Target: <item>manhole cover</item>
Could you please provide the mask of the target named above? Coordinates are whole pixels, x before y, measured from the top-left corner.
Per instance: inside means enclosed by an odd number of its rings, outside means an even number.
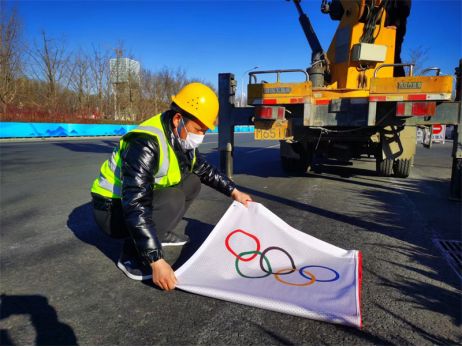
[[[462,279],[462,241],[454,240],[448,240],[434,239],[434,242],[449,263],[451,267],[456,273],[458,277]]]

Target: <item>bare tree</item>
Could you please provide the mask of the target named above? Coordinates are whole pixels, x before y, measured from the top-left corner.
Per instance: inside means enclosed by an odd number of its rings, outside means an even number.
[[[75,108],[79,114],[83,114],[88,113],[89,103],[89,98],[91,89],[90,80],[91,82],[90,69],[90,63],[87,55],[80,50],[73,58],[69,66],[70,70],[69,81],[69,85],[72,91],[74,91],[76,98],[76,103]]]
[[[176,94],[185,84],[192,82],[200,82],[207,85],[215,90],[214,86],[208,82],[197,78],[192,79],[188,78],[185,70],[181,68],[175,70],[168,67],[164,67],[155,73],[147,69],[142,69],[140,76],[140,100],[138,106],[140,115],[143,119],[168,109],[171,103],[171,96]]]
[[[122,59],[123,73],[120,79],[111,75],[110,58],[109,52],[93,45],[93,52],[87,53],[81,50],[74,54],[68,53],[63,40],[51,39],[45,32],[41,32],[40,41],[33,44],[31,49],[27,49],[27,63],[24,54],[26,50],[19,38],[20,25],[15,12],[7,17],[3,9],[4,3],[0,0],[1,10],[0,45],[0,100],[5,114],[8,103],[14,106],[15,114],[10,118],[32,119],[32,121],[67,121],[76,120],[77,116],[89,116],[95,114],[106,116],[112,114],[116,116],[115,120],[138,121],[168,109],[171,102],[171,96],[175,94],[186,84],[192,81],[198,81],[214,87],[205,81],[188,78],[185,70],[181,68],[176,69],[165,67],[157,71],[143,69],[139,72],[139,65],[122,57],[123,43],[119,43],[116,56]],[[56,118],[59,113],[62,117]]]
[[[187,83],[198,82],[208,86],[210,88],[217,94],[218,93],[216,87],[210,82],[204,79],[200,78],[189,78],[187,81]]]
[[[128,69],[127,83],[129,108],[128,109],[128,120],[136,121],[140,117],[139,114],[135,108],[135,105],[139,105],[139,102],[141,93],[140,88],[141,84],[140,75],[140,71],[138,70],[135,71],[131,66]],[[134,61],[134,57],[130,57],[130,59]]]
[[[47,85],[45,98],[46,97],[48,112],[51,114],[57,112],[58,102],[58,96],[61,87],[66,88],[69,86],[70,79],[69,68],[69,56],[66,51],[63,41],[60,41],[48,38],[44,30],[42,33],[42,42],[39,44],[35,44],[35,48],[30,55],[34,64],[32,64],[31,69],[32,74],[36,79],[44,81]]]
[[[109,51],[104,51],[98,48],[93,45],[92,57],[90,60],[90,66],[92,78],[93,87],[93,91],[96,95],[97,101],[97,112],[101,114],[110,113],[108,102],[109,102],[108,97],[110,97],[109,65],[109,60],[110,56]]]
[[[147,69],[141,69],[140,74],[140,97],[138,107],[139,114],[141,119],[145,119],[158,113],[158,101],[156,91],[156,79],[154,73]]]
[[[6,5],[4,1],[0,1],[0,100],[2,104],[2,113],[6,115],[8,105],[12,103],[16,95],[18,87],[18,79],[22,72],[22,63],[20,33],[20,25],[15,8],[12,9],[11,12],[7,10]]]
[[[420,74],[424,68],[424,63],[428,60],[428,56],[429,48],[420,45],[416,47],[409,49],[409,56],[408,60],[410,64],[411,63],[415,65],[414,68],[414,74]]]
[[[161,109],[166,109],[170,105],[171,101],[171,96],[177,93],[182,87],[188,83],[187,75],[185,70],[181,68],[174,70],[167,67],[163,67],[160,71],[156,72],[154,76],[155,84],[155,92],[157,101],[158,111]]]

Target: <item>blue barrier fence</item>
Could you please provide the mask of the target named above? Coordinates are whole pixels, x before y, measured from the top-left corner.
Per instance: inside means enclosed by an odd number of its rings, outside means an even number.
[[[10,122],[0,122],[0,138],[25,138],[48,137],[68,137],[91,136],[120,136],[137,127],[135,125],[99,124],[79,124],[57,123],[32,123]],[[254,126],[235,126],[235,132],[254,132]],[[218,133],[218,127],[217,127],[209,133]]]

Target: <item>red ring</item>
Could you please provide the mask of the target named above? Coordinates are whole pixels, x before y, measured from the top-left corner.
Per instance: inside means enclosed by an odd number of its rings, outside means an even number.
[[[260,242],[258,238],[254,235],[246,232],[240,229],[237,229],[233,231],[226,237],[225,244],[227,249],[237,258],[241,261],[245,262],[250,261],[257,257],[258,253],[256,253],[260,251]],[[255,251],[255,254],[254,254],[248,258],[244,258],[240,256],[235,252],[233,250],[230,246],[229,244],[229,240],[233,234],[237,233],[240,232],[246,235],[255,240],[257,248]]]

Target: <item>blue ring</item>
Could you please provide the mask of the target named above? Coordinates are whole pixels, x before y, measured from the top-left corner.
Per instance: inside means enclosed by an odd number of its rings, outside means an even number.
[[[309,266],[305,266],[299,269],[299,272],[301,276],[309,280],[311,280],[311,277],[308,276],[303,272],[305,269],[314,267],[323,268],[331,271],[335,273],[335,277],[332,279],[325,280],[321,280],[317,278],[316,279],[317,282],[333,282],[339,279],[340,277],[339,273],[333,269],[332,269],[328,267],[316,265],[307,265]]]

